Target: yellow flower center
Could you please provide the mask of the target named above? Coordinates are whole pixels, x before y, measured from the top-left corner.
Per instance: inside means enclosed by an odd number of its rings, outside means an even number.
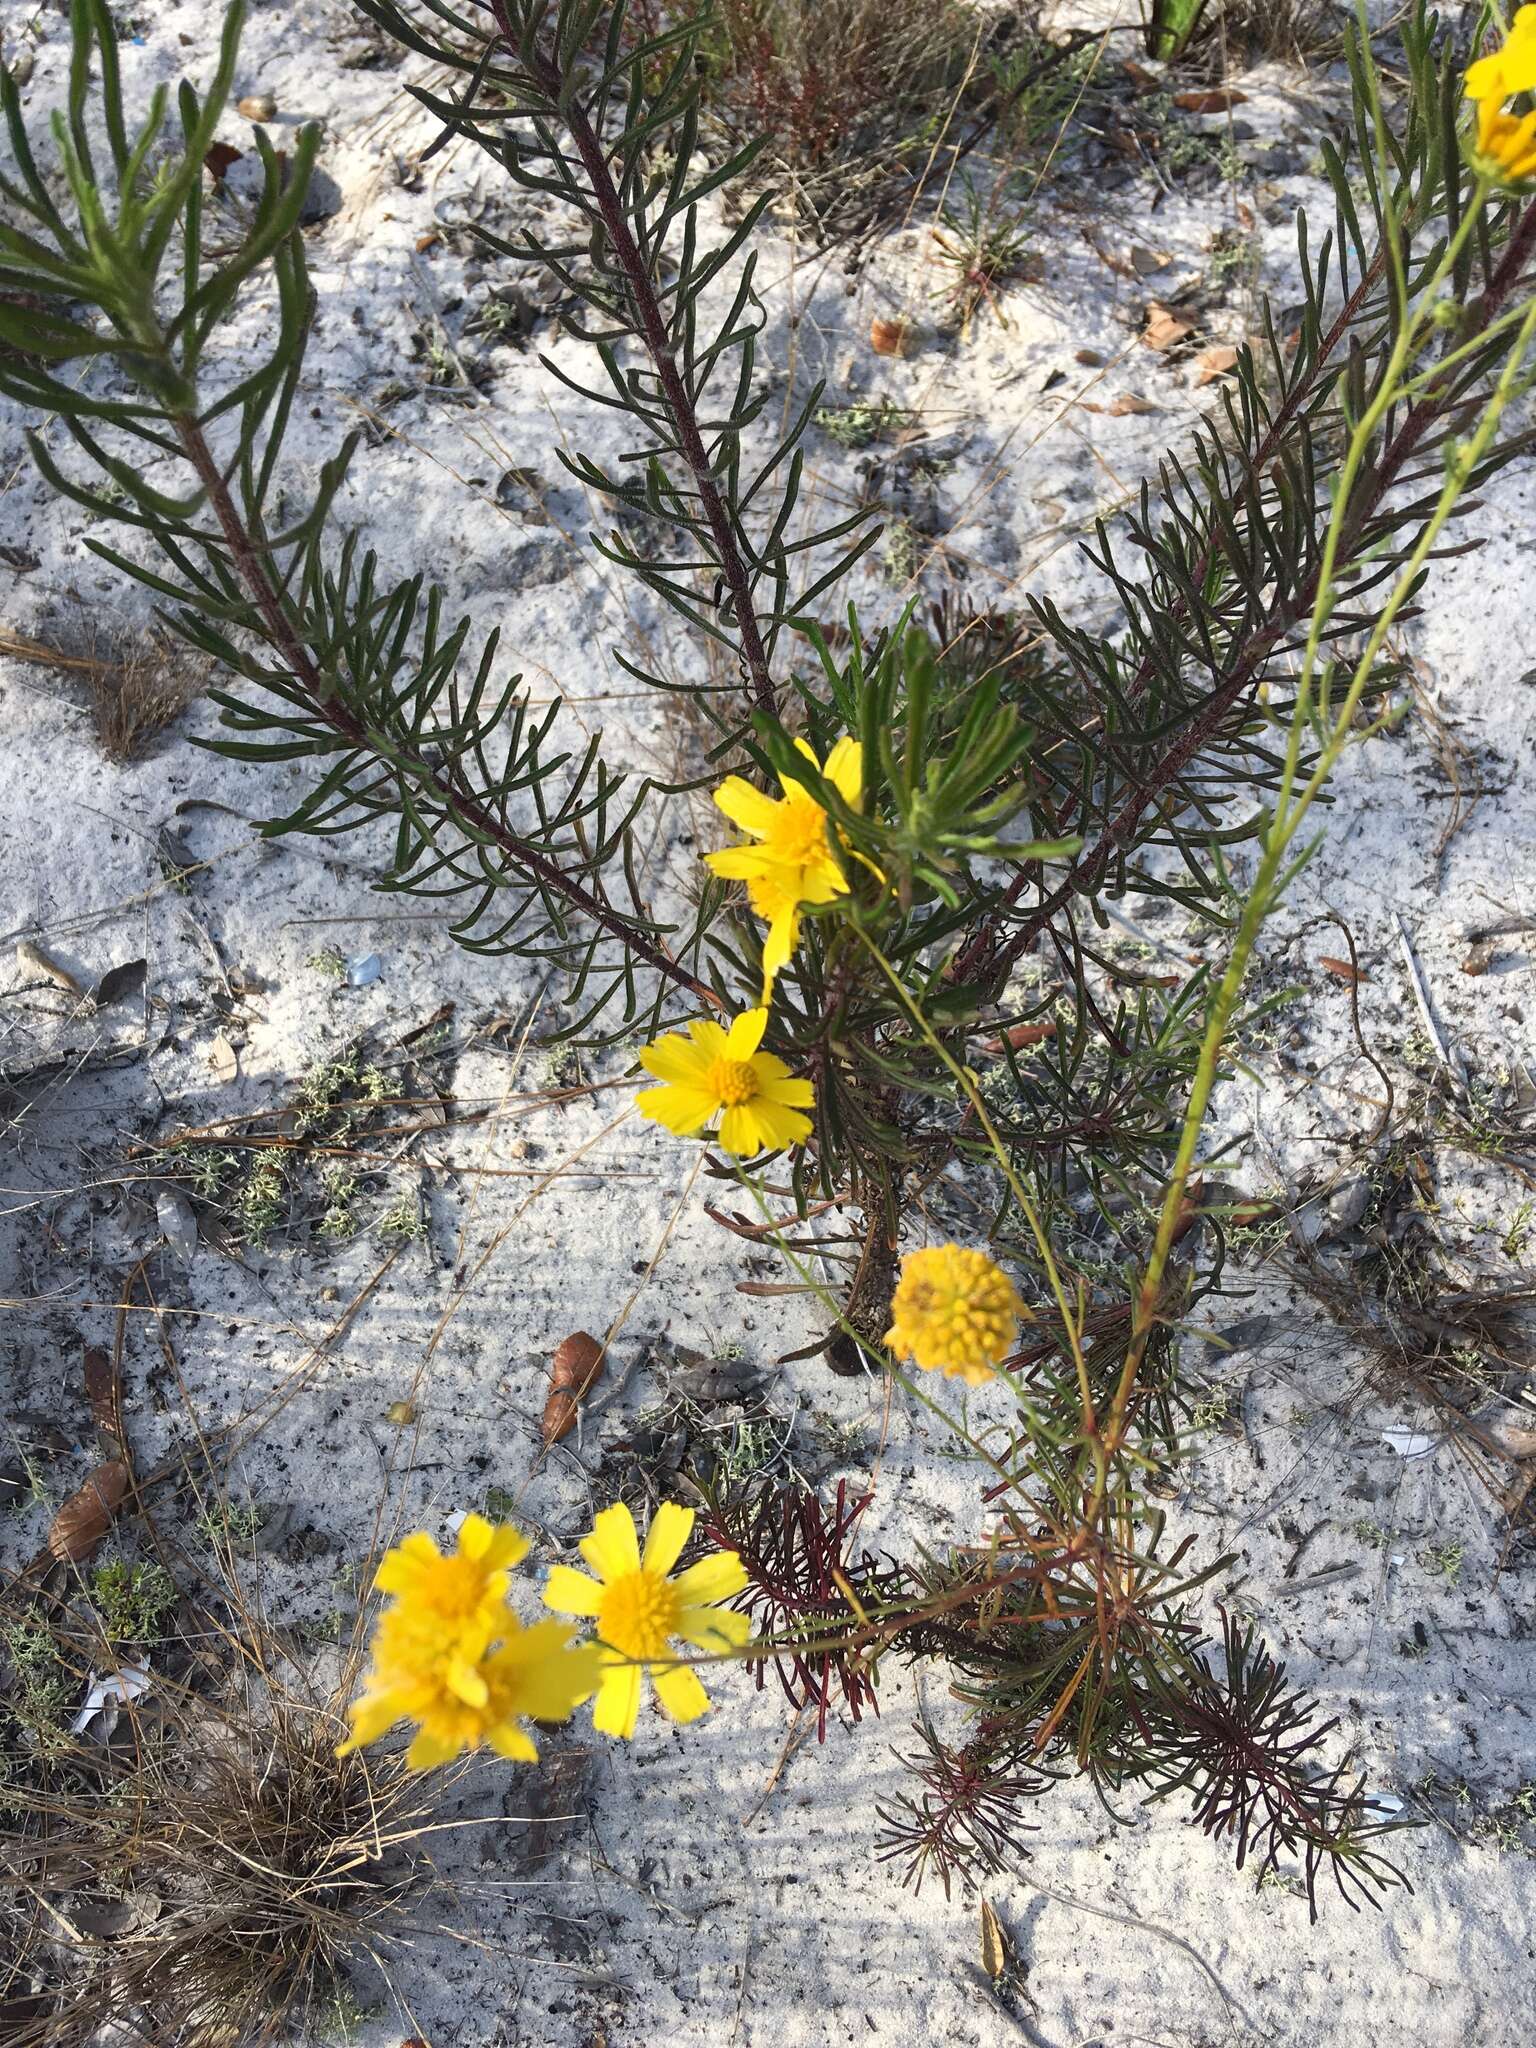
[[[789,866],[806,867],[813,866],[827,857],[826,813],[810,797],[786,798],[779,806],[767,846],[774,858]]]
[[[677,1632],[681,1605],[675,1588],[664,1575],[642,1569],[608,1583],[597,1615],[597,1633],[602,1642],[636,1662],[665,1658],[670,1640]]]
[[[759,1092],[758,1076],[752,1063],[721,1056],[711,1064],[707,1079],[708,1092],[725,1108],[741,1107],[752,1101]]]

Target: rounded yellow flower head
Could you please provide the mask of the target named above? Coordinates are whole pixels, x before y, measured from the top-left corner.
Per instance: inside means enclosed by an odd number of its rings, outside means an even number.
[[[1536,90],[1536,5],[1525,5],[1518,8],[1506,40],[1498,50],[1473,63],[1465,73],[1464,88],[1466,96],[1481,101],[1502,101],[1519,92]]]
[[[599,1676],[596,1650],[568,1648],[574,1631],[549,1621],[525,1628],[506,1603],[510,1567],[528,1553],[528,1540],[516,1528],[471,1513],[461,1524],[454,1552],[444,1555],[430,1536],[418,1531],[387,1552],[375,1579],[377,1589],[395,1596],[376,1625],[363,1691],[348,1711],[351,1731],[339,1754],[373,1741],[402,1718],[419,1724],[406,1758],[412,1769],[430,1768],[484,1742],[504,1756],[533,1761],[538,1753],[519,1721],[564,1719],[594,1690]]]
[[[802,1142],[812,1131],[811,1119],[802,1112],[814,1105],[813,1083],[793,1076],[784,1061],[759,1049],[768,1021],[768,1010],[760,1007],[737,1016],[727,1030],[711,1019],[694,1019],[688,1025],[688,1035],[669,1033],[641,1051],[640,1064],[664,1086],[641,1093],[640,1112],[681,1136],[694,1136],[719,1117],[718,1140],[724,1151],[740,1158]]]
[[[704,856],[708,865],[721,877],[746,882],[751,907],[770,926],[764,946],[764,1003],[770,1001],[774,977],[791,956],[799,940],[802,906],[825,904],[848,892],[848,884],[832,846],[826,810],[801,785],[781,774],[782,799],[774,799],[734,774],[714,793],[717,806],[757,844],[744,844]],[[862,799],[862,749],[858,742],[845,736],[834,745],[819,770],[849,806],[858,809]],[[814,750],[802,739],[795,743],[800,752],[815,765]]]
[[[621,1503],[602,1511],[578,1547],[597,1579],[566,1565],[551,1568],[544,1592],[545,1603],[559,1613],[591,1618],[601,1645],[602,1673],[593,1714],[594,1727],[602,1733],[631,1738],[636,1726],[644,1676],[650,1677],[663,1710],[678,1723],[692,1722],[708,1709],[708,1697],[694,1670],[674,1659],[670,1646],[677,1640],[714,1654],[743,1645],[752,1631],[748,1616],[716,1604],[744,1588],[748,1578],[736,1552],[715,1552],[674,1577],[668,1576],[686,1544],[694,1523],[694,1510],[668,1502],[657,1507],[642,1554],[631,1509]]]
[[[892,1326],[883,1340],[902,1357],[910,1357],[924,1371],[939,1370],[977,1386],[989,1379],[1013,1345],[1018,1319],[1028,1313],[1012,1282],[985,1253],[951,1244],[912,1252],[904,1258],[892,1305]]]

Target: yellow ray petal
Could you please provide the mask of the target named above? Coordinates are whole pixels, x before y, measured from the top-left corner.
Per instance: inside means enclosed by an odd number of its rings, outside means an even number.
[[[694,1671],[685,1665],[669,1667],[651,1666],[650,1672],[659,1701],[664,1711],[673,1721],[686,1724],[697,1719],[707,1711],[709,1703],[705,1690]]]
[[[762,837],[773,828],[776,801],[737,775],[727,777],[714,794],[714,801],[718,808],[741,829],[757,837]]]
[[[641,1686],[641,1670],[638,1664],[609,1664],[603,1671],[593,1712],[593,1726],[599,1732],[626,1739],[632,1738],[637,1723]]]
[[[862,796],[862,747],[858,740],[846,735],[834,745],[827,758],[823,771],[825,779],[834,786],[851,809],[860,809]]]
[[[695,1044],[707,1058],[711,1061],[724,1055],[726,1050],[726,1034],[723,1028],[711,1018],[699,1017],[689,1021],[688,1030]]]
[[[764,1149],[764,1141],[755,1104],[728,1107],[721,1118],[717,1138],[720,1147],[730,1156],[742,1159],[751,1158]]]
[[[406,1761],[411,1770],[425,1770],[453,1760],[462,1750],[463,1742],[434,1735],[423,1729],[417,1735],[407,1751]]]
[[[538,1752],[533,1740],[516,1722],[511,1720],[489,1726],[486,1732],[486,1742],[498,1754],[507,1759],[526,1762],[538,1762]]]
[[[664,1576],[670,1572],[686,1544],[695,1520],[695,1510],[672,1502],[662,1502],[653,1516],[644,1548],[642,1562],[644,1570]]]
[[[585,1617],[596,1617],[602,1604],[603,1586],[586,1574],[566,1565],[554,1565],[549,1571],[543,1591],[544,1604],[554,1612]]]
[[[664,1086],[640,1092],[636,1102],[643,1117],[661,1123],[678,1136],[693,1136],[712,1118],[719,1106],[714,1097],[694,1089],[675,1086]]]
[[[739,1556],[734,1552],[720,1551],[706,1556],[678,1575],[672,1584],[682,1607],[707,1605],[730,1597],[745,1588],[748,1582],[747,1574]]]
[[[695,1647],[714,1653],[739,1648],[749,1640],[753,1632],[751,1618],[737,1610],[723,1607],[685,1606],[679,1611],[677,1635]]]
[[[698,1083],[708,1069],[709,1057],[701,1048],[680,1034],[670,1033],[644,1048],[639,1057],[642,1068],[660,1081],[685,1085]]]
[[[593,1530],[578,1546],[585,1560],[606,1584],[640,1569],[639,1543],[633,1516],[627,1504],[620,1502],[601,1512],[595,1517]]]
[[[734,1018],[727,1034],[727,1051],[730,1059],[747,1062],[757,1051],[768,1024],[768,1011],[765,1006],[741,1012]]]

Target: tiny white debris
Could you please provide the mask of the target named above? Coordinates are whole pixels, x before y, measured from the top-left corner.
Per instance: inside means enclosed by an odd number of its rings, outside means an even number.
[[[104,1714],[102,1740],[109,1738],[116,1725],[118,1703],[131,1703],[147,1691],[151,1682],[147,1661],[144,1666],[128,1665],[103,1677],[98,1677],[93,1670],[85,1701],[71,1723],[71,1734],[80,1735],[99,1712]]]
[[[156,1215],[161,1230],[172,1251],[185,1263],[190,1263],[197,1250],[198,1232],[195,1214],[186,1198],[173,1188],[162,1187],[156,1195]]]
[[[1414,1431],[1402,1426],[1392,1426],[1382,1432],[1382,1442],[1403,1459],[1417,1458],[1428,1454],[1436,1448],[1437,1440],[1434,1436]]]
[[[382,960],[375,952],[355,957],[347,962],[345,972],[345,982],[348,987],[358,988],[367,986],[378,980],[382,972]]]

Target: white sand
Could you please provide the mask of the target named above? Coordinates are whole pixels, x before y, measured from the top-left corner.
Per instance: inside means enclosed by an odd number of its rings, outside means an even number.
[[[1530,1548],[1503,1555],[1501,1520],[1450,1447],[1405,1461],[1382,1441],[1389,1425],[1440,1433],[1412,1392],[1365,1384],[1367,1363],[1310,1302],[1261,1278],[1215,1320],[1275,1317],[1259,1342],[1202,1361],[1234,1394],[1244,1428],[1201,1440],[1172,1513],[1239,1562],[1206,1592],[1251,1612],[1379,1786],[1408,1800],[1428,1773],[1468,1783],[1467,1802],[1400,1846],[1414,1888],[1359,1916],[1325,1893],[1318,1927],[1287,1888],[1253,1888],[1166,1806],[1123,1827],[1071,1785],[1043,1801],[1028,1863],[988,1892],[1026,1960],[1035,2007],[1004,2013],[978,1973],[975,1899],[909,1893],[872,1847],[913,1702],[909,1676],[885,1672],[882,1719],[798,1748],[768,1788],[793,1718],[776,1690],[721,1676],[715,1715],[680,1733],[648,1714],[632,1747],[594,1743],[590,1814],[528,1889],[515,1854],[529,1781],[492,1765],[472,1788],[485,1825],[445,1839],[441,1860],[458,1893],[431,1899],[391,1971],[409,2026],[379,1984],[368,2048],[418,2032],[436,2047],[1014,2042],[1461,2044],[1527,2041],[1536,2011],[1531,1844],[1498,1850],[1481,1819],[1532,1778]],[[144,954],[148,999],[91,1018],[8,964],[0,1070],[67,1053],[79,1063],[34,1093],[7,1160],[0,1289],[23,1300],[0,1335],[0,1403],[79,1418],[79,1344],[107,1340],[120,1272],[157,1232],[125,1153],[147,1137],[272,1105],[311,1063],[363,1029],[395,1038],[452,1002],[456,1043],[499,1014],[511,1033],[460,1056],[446,1085],[501,1112],[424,1143],[392,1187],[425,1194],[431,1235],[403,1252],[322,1359],[312,1349],[386,1254],[380,1238],[158,1268],[185,1374],[205,1428],[246,1410],[302,1367],[293,1398],[242,1459],[231,1492],[279,1508],[289,1535],[261,1558],[273,1611],[289,1625],[349,1609],[343,1566],[366,1545],[387,1466],[389,1513],[437,1528],[499,1486],[552,1542],[586,1527],[594,1468],[658,1395],[654,1340],[742,1354],[773,1372],[771,1398],[810,1460],[816,1421],[867,1425],[847,1473],[868,1473],[879,1390],[776,1360],[816,1331],[796,1302],[742,1296],[743,1250],[704,1216],[692,1152],[630,1118],[625,1089],[519,1111],[556,1069],[518,1041],[561,1015],[529,967],[458,952],[429,905],[373,895],[387,841],[259,843],[242,819],[277,814],[307,786],[303,767],[255,772],[195,750],[202,708],[139,766],[106,766],[78,703],[53,673],[0,661],[7,717],[0,790],[5,948],[30,937],[88,978]],[[425,568],[502,643],[535,696],[567,692],[574,727],[607,726],[613,756],[670,769],[678,735],[607,651],[643,629],[681,670],[692,659],[675,627],[584,545],[599,516],[557,467],[560,444],[613,454],[612,430],[511,347],[472,402],[424,390],[407,343],[435,311],[495,281],[450,224],[499,201],[494,167],[457,150],[403,188],[392,165],[432,136],[387,69],[345,67],[365,39],[338,0],[265,5],[248,28],[238,90],[275,93],[284,123],[319,118],[342,209],[309,238],[320,309],[290,451],[309,470],[369,408],[397,433],[360,448],[339,508],[397,574]],[[1253,1131],[1240,1180],[1255,1191],[1325,1185],[1373,1115],[1378,1079],[1354,1053],[1341,986],[1316,961],[1345,949],[1321,910],[1344,915],[1361,950],[1363,1029],[1408,1099],[1428,1070],[1394,919],[1404,917],[1445,1034],[1485,1080],[1530,1060],[1536,947],[1516,939],[1480,979],[1459,972],[1468,927],[1535,906],[1536,630],[1529,572],[1533,468],[1505,474],[1467,525],[1491,545],[1440,569],[1407,643],[1483,797],[1442,854],[1451,796],[1423,721],[1359,749],[1339,776],[1327,842],[1265,942],[1265,985],[1304,985],[1269,1051],[1221,1102],[1221,1127]],[[1233,197],[1136,184],[1108,194],[1094,233],[1121,260],[1134,244],[1169,257],[1145,282],[1119,276],[1085,244],[1082,217],[1040,216],[1048,285],[1009,290],[1006,328],[983,314],[969,342],[880,363],[863,343],[871,311],[923,310],[936,275],[925,229],[893,237],[854,284],[837,261],[767,245],[768,361],[804,377],[921,406],[943,469],[944,555],[928,572],[998,606],[1048,592],[1081,617],[1110,615],[1074,545],[1093,510],[1117,506],[1211,395],[1136,341],[1147,302],[1201,273]],[[4,593],[4,622],[22,632],[143,613],[143,598],[83,548],[88,522],[36,482],[14,408],[0,408],[0,541],[37,558]],[[981,1526],[973,1476],[898,1402],[881,1465],[870,1540],[970,1540]],[[1526,1194],[1517,1177],[1430,1142],[1445,1260],[1486,1285],[1522,1278],[1504,1243]],[[639,1289],[614,1352],[629,1377],[582,1437],[531,1477],[550,1346],[574,1326],[602,1331]],[[136,103],[158,79],[209,72],[213,9],[142,0],[123,66]],[[141,1461],[188,1428],[149,1326],[129,1346],[127,1411]],[[1244,83],[1255,142],[1316,146],[1322,85],[1271,69]],[[1248,175],[1268,286],[1286,299],[1293,203],[1321,192],[1305,175]],[[540,471],[555,526],[497,507],[495,481],[512,464]],[[52,14],[27,97],[35,121],[62,99],[65,37]],[[383,959],[373,986],[341,992],[308,962],[324,947]],[[168,824],[203,863],[184,895],[166,885],[155,847]],[[814,440],[823,501],[852,488],[856,460]],[[1244,331],[1242,293],[1210,315],[1206,346]],[[1454,1586],[1422,1554],[1450,1541],[1465,1547]],[[854,585],[872,616],[894,601],[872,567]],[[21,1556],[40,1540],[42,1508],[7,1529]],[[419,1434],[388,1424],[388,1404],[414,1392]],[[255,340],[269,315],[258,284],[238,323]],[[218,1036],[238,1047],[239,1078],[216,1076]],[[212,952],[249,995],[229,1006]],[[1295,1580],[1282,1576],[1300,1538],[1317,1525]],[[1188,951],[1178,918],[1149,928]],[[680,874],[694,849],[655,849]],[[1157,408],[1115,416],[1126,392]]]

